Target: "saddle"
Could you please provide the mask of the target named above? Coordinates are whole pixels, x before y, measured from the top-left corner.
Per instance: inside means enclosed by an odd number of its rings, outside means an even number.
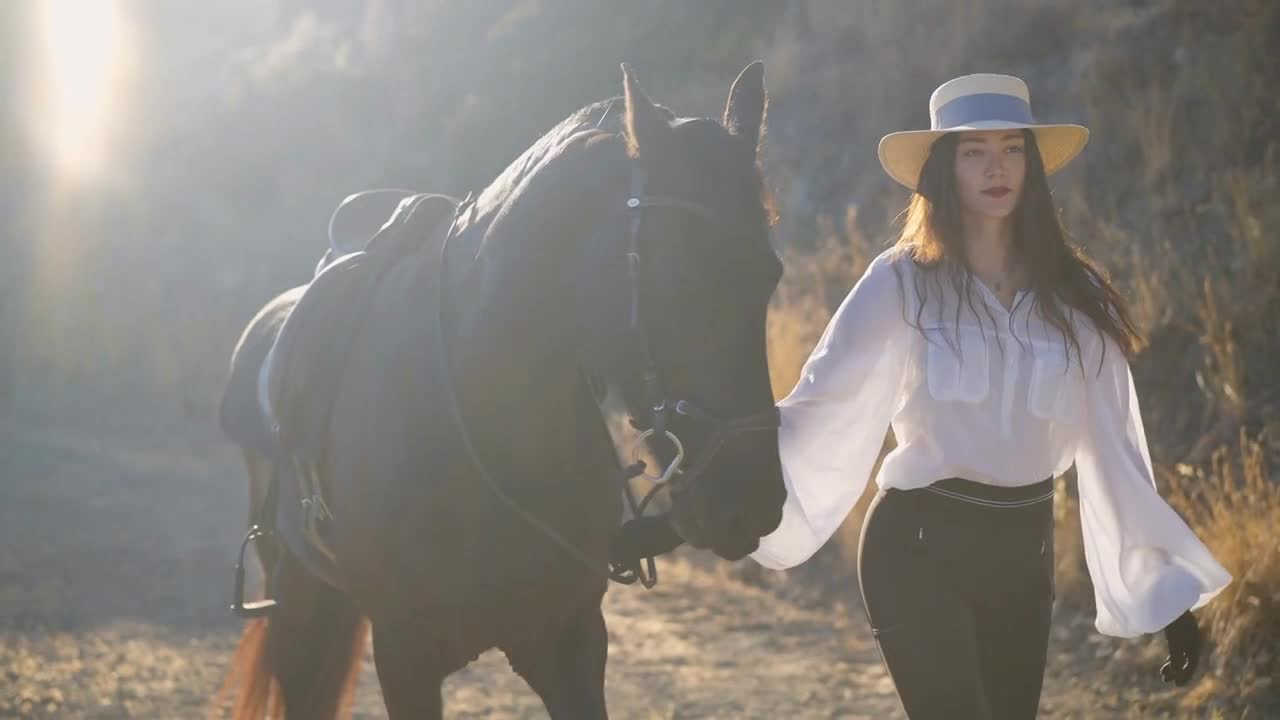
[[[395,188],[379,188],[353,193],[342,200],[331,214],[328,225],[329,247],[320,260],[315,271],[316,276],[336,259],[349,254],[366,250],[371,241],[395,214],[402,202],[418,194],[411,190]]]
[[[449,196],[423,193],[402,198],[388,218],[359,251],[331,244],[313,279],[286,318],[263,363],[258,382],[258,400],[264,417],[276,440],[274,528],[284,542],[311,572],[337,586],[336,557],[326,537],[327,521],[333,518],[319,480],[319,470],[328,440],[330,421],[347,358],[380,282],[390,268],[426,243],[439,243],[450,228],[460,201]]]

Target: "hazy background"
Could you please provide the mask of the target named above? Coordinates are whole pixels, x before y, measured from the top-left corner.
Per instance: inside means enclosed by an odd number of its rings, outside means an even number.
[[[232,628],[223,611],[231,552],[243,519],[243,486],[234,451],[216,432],[215,409],[232,344],[254,311],[273,294],[308,278],[324,246],[328,214],[344,195],[372,186],[399,186],[458,194],[479,189],[545,129],[586,102],[621,93],[619,62],[631,62],[649,96],[685,115],[718,115],[734,74],[753,59],[764,59],[770,102],[762,169],[782,212],[774,239],[789,268],[772,310],[770,331],[775,393],[784,394],[835,306],[886,240],[907,197],[879,168],[874,145],[887,131],[928,126],[927,95],[942,81],[969,72],[1004,72],[1026,79],[1038,118],[1089,125],[1094,135],[1083,155],[1052,184],[1073,237],[1111,268],[1152,343],[1134,363],[1160,484],[1238,579],[1203,615],[1219,650],[1196,690],[1166,705],[1232,712],[1276,702],[1280,606],[1280,499],[1274,468],[1280,454],[1280,174],[1280,11],[1268,0],[1113,2],[746,0],[369,2],[49,0],[0,4],[0,87],[6,98],[0,126],[0,628],[87,627],[120,617],[191,627]],[[857,608],[850,578],[858,514],[814,562],[784,577],[736,566],[732,579],[807,591]],[[1083,573],[1070,479],[1060,482],[1059,618],[1088,618],[1092,596]],[[1111,662],[1122,646],[1073,639],[1081,656]],[[1130,689],[1135,682],[1122,656],[1104,674]]]

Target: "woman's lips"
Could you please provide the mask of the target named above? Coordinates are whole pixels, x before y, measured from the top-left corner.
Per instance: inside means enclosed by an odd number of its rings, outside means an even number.
[[[1001,198],[1012,192],[1010,188],[1004,187],[995,187],[981,191],[985,194],[994,198]]]

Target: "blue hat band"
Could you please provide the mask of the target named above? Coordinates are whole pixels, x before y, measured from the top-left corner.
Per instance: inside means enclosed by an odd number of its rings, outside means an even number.
[[[1029,103],[1018,97],[1000,93],[976,93],[955,98],[938,108],[934,116],[933,130],[937,130],[983,122],[998,121],[1034,125]]]

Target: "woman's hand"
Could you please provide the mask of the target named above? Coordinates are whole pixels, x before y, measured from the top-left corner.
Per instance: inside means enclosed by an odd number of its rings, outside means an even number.
[[[1172,682],[1179,686],[1187,685],[1199,662],[1201,649],[1201,635],[1196,621],[1189,609],[1163,629],[1169,650],[1169,657],[1161,668],[1161,677],[1166,682]]]

